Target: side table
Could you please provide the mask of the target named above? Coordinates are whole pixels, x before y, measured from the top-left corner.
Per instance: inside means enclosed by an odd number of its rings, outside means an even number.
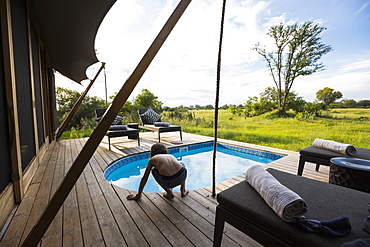
[[[365,192],[370,193],[370,161],[362,159],[352,158],[336,157],[331,159],[329,178],[329,183],[335,184]]]

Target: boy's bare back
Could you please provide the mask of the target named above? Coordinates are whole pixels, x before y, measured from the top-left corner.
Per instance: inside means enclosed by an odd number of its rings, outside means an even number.
[[[173,156],[169,154],[157,154],[150,159],[149,164],[153,166],[158,170],[159,174],[166,176],[171,176],[177,173],[182,167],[182,166],[178,160]]]

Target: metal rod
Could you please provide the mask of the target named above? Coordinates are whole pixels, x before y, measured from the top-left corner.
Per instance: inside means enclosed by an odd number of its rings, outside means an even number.
[[[105,67],[105,62],[104,64],[103,62],[101,67],[95,76],[93,80],[91,80],[91,81],[83,93],[76,102],[67,116],[63,121],[61,125],[57,129],[55,133],[55,139],[58,140],[64,131],[66,127],[78,109],[82,102],[86,96],[88,92],[94,83],[104,67]]]

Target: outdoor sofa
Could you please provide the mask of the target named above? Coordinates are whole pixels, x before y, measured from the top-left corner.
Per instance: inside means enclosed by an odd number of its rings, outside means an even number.
[[[322,234],[305,232],[297,227],[296,223],[286,223],[269,207],[260,195],[246,180],[223,191],[217,195],[217,200],[219,204],[216,208],[216,213],[214,237],[214,246],[220,246],[225,222],[230,224],[265,246],[339,246],[344,243],[357,239],[370,238],[370,234],[361,229],[364,220],[369,214],[368,209],[368,205],[370,201],[370,194],[352,189],[318,181],[269,168],[267,171],[271,173],[279,182],[298,194],[304,199],[308,206],[308,210],[306,214],[307,219],[313,219],[321,221],[327,221],[335,219],[342,216],[348,216],[352,229],[345,237],[330,237]]]
[[[130,139],[137,139],[138,141],[138,146],[140,146],[140,141],[138,125],[137,123],[130,123],[126,125],[122,125],[122,122],[121,122],[123,118],[116,118],[109,129],[108,130],[105,135],[108,137],[109,150],[111,150],[111,138],[118,137],[126,136]],[[96,120],[95,118],[95,120],[99,122],[101,118],[104,114],[106,110],[107,109],[95,109]]]
[[[156,132],[158,132],[158,142],[160,142],[160,133],[179,131],[180,135],[180,139],[182,142],[182,130],[181,126],[173,125],[172,125],[168,123],[162,123],[161,120],[162,117],[158,114],[158,110],[154,108],[140,108],[139,107],[138,112],[140,119],[141,125],[138,127],[140,128]]]
[[[302,175],[304,169],[305,163],[306,162],[316,163],[316,171],[318,171],[321,164],[322,165],[330,166],[330,159],[333,158],[337,157],[358,158],[363,159],[370,160],[370,149],[360,148],[356,148],[356,153],[352,156],[348,156],[335,152],[317,147],[313,145],[310,146],[305,148],[301,150],[300,151],[300,156],[298,170],[297,175]]]

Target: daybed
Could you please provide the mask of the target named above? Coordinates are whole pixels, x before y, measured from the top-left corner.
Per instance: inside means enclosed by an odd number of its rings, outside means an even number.
[[[356,148],[356,154],[353,156],[346,156],[342,154],[328,150],[316,147],[317,146],[312,145],[310,146],[305,148],[301,150],[300,151],[300,157],[298,170],[297,175],[302,175],[304,169],[305,163],[306,162],[311,162],[316,164],[316,171],[318,171],[321,164],[322,165],[330,166],[330,159],[335,157],[339,157],[358,158],[363,159],[370,160],[370,149],[360,148]]]
[[[173,125],[166,123],[162,123],[161,121],[161,117],[158,113],[158,110],[154,108],[140,108],[139,107],[138,112],[140,118],[141,124],[139,127],[140,128],[156,132],[158,132],[158,142],[160,142],[160,134],[163,133],[168,132],[179,131],[180,133],[180,139],[182,142],[182,131],[181,126]]]
[[[138,141],[138,146],[140,146],[140,139],[139,135],[138,124],[132,124],[122,125],[122,121],[121,123],[122,118],[116,118],[115,122],[105,134],[108,138],[109,150],[111,150],[111,143],[110,138],[125,136],[128,136],[129,139],[137,139]],[[95,109],[96,120],[95,118],[95,120],[99,122],[101,118],[104,114],[106,110],[107,109]]]
[[[352,227],[352,229],[349,234],[343,237],[330,237],[315,233],[305,232],[297,228],[296,223],[287,223],[281,220],[277,215],[266,203],[254,188],[244,181],[222,192],[217,195],[217,200],[219,204],[216,209],[216,213],[214,239],[214,246],[220,246],[222,238],[224,223],[227,222],[263,245],[268,246],[339,246],[343,243],[357,239],[370,238],[370,234],[362,230],[362,225],[364,220],[368,215],[368,205],[370,201],[370,194],[363,192],[335,185],[317,181],[303,177],[286,173],[271,168],[266,170],[271,173],[281,183],[294,191],[304,199],[308,206],[308,210],[305,216],[309,219],[315,219],[321,221],[326,221],[335,219],[341,216],[348,216]]]

